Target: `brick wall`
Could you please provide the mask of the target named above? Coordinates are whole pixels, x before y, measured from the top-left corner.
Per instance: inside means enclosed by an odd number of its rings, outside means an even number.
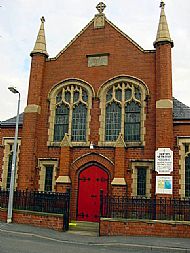
[[[119,235],[132,236],[150,236],[169,237],[186,238],[190,238],[190,222],[186,222],[164,221],[156,221],[124,220],[108,219],[110,218],[103,219],[103,217],[100,222],[100,235],[103,236],[115,236]]]
[[[6,222],[7,218],[7,210],[6,209],[0,208],[0,221]]]
[[[40,227],[49,228],[54,230],[63,231],[63,215],[56,215],[44,213],[40,213],[28,211],[14,211],[13,214],[13,223],[24,224],[26,224]],[[7,218],[7,210],[5,209],[1,209],[0,207],[0,220],[6,222]]]

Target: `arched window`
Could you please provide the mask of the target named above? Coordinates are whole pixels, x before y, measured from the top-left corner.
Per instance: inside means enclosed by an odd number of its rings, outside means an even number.
[[[146,104],[145,100],[147,95],[149,94],[148,90],[145,84],[138,80],[130,77],[119,77],[111,80],[104,84],[100,89],[98,93],[100,98],[101,112],[100,144],[105,145],[113,145],[117,139],[120,133],[122,134],[126,143],[135,143],[135,145],[138,143],[143,143],[144,139],[144,135],[145,129],[144,130],[145,111],[144,109]]]
[[[62,140],[66,132],[67,133],[68,133],[69,123],[69,107],[65,105],[65,104],[61,102],[60,104],[57,104],[56,111],[55,119],[54,132],[54,141],[58,141],[58,142]]]
[[[70,140],[75,141],[86,141],[86,125],[87,107],[82,103],[80,103],[73,108],[72,121],[72,139]]]
[[[188,154],[188,155],[185,159],[185,197],[190,197],[190,154]]]
[[[115,102],[114,101],[109,104],[107,104],[106,109],[106,116],[105,131],[105,135],[106,141],[116,141],[121,130],[121,106]]]
[[[124,133],[125,133],[124,137],[125,141],[132,141],[130,142],[136,141],[140,141],[141,120],[141,105],[138,103],[134,101],[130,101],[132,102],[126,104],[125,107],[125,120],[124,125],[125,123],[124,129]]]
[[[74,80],[68,80],[55,86],[50,93],[50,118],[49,120],[50,124],[49,135],[49,139],[48,144],[59,143],[63,140],[65,134],[68,134],[70,141],[73,143],[84,145],[87,144],[90,130],[89,127],[90,114],[90,110],[92,105],[92,96],[93,92],[92,88],[82,82]]]

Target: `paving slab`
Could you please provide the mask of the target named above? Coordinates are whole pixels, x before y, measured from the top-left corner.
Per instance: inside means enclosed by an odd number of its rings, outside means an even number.
[[[42,239],[49,240],[71,244],[89,245],[104,246],[112,247],[110,246],[118,247],[137,248],[147,249],[147,251],[160,250],[160,252],[190,252],[190,239],[182,238],[171,238],[151,237],[117,236],[102,236],[100,237],[96,234],[91,234],[83,232],[79,233],[65,232],[60,232],[49,229],[27,225],[18,224],[12,223],[7,224],[7,223],[0,222],[0,233],[11,233],[17,235],[17,234],[27,236],[34,236]]]

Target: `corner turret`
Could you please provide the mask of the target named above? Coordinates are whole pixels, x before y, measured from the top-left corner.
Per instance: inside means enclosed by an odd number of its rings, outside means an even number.
[[[30,55],[32,56],[37,53],[38,54],[44,54],[47,58],[48,56],[48,54],[46,50],[46,43],[45,34],[44,25],[45,19],[43,16],[41,19],[41,24],[39,32],[37,38],[34,48]]]
[[[153,44],[156,49],[157,44],[162,43],[170,43],[172,48],[174,45],[173,41],[171,39],[169,30],[167,21],[164,8],[165,8],[165,4],[164,1],[161,1],[160,6],[161,10],[159,23],[158,28],[156,39],[156,40]]]

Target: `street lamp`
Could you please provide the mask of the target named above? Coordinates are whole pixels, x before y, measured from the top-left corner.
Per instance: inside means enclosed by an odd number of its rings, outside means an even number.
[[[12,221],[13,202],[14,192],[15,174],[16,170],[17,151],[18,133],[19,116],[20,100],[20,92],[14,87],[8,87],[8,88],[12,93],[17,94],[19,95],[18,100],[17,111],[16,122],[15,135],[14,140],[13,157],[12,164],[11,177],[9,193],[8,210],[7,219],[7,223],[11,223]]]

